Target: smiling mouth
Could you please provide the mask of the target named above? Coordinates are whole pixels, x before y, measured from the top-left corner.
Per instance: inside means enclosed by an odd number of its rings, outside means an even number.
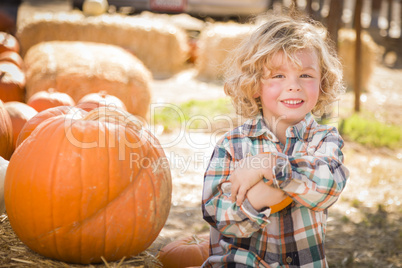
[[[295,105],[300,104],[304,101],[302,100],[283,100],[282,102],[285,104],[291,105]]]

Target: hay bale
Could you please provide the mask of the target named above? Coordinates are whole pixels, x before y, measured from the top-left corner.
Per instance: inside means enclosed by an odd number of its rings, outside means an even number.
[[[355,61],[355,45],[356,35],[355,30],[351,29],[341,29],[338,33],[338,53],[344,67],[344,78],[347,85],[349,89],[354,87]],[[363,90],[367,90],[374,69],[380,52],[380,47],[376,44],[368,33],[362,30],[361,35],[361,50],[362,48],[361,56],[361,66],[360,70],[361,74],[361,85]]]
[[[87,42],[61,41],[52,41],[48,42],[43,42],[32,47],[28,51],[25,56],[26,72],[27,81],[26,86],[26,98],[29,99],[34,93],[54,87],[57,91],[67,93],[77,102],[85,95],[103,90],[109,94],[118,97],[126,105],[127,109],[130,113],[144,117],[147,115],[151,98],[150,89],[151,74],[141,61],[130,53],[119,47],[111,45]]]
[[[204,28],[199,37],[198,43],[198,53],[195,65],[198,72],[198,78],[205,80],[222,80],[225,70],[224,63],[229,52],[235,48],[246,36],[248,36],[255,26],[248,24],[242,24],[231,22],[225,23],[221,22],[211,24]]]
[[[180,28],[181,28],[187,31],[200,31],[205,27],[206,23],[202,20],[185,13],[175,14],[158,13],[154,13],[149,11],[143,11],[138,15],[136,16],[143,18],[152,19],[161,19],[173,24]]]
[[[103,43],[115,45],[125,48],[133,53],[153,72],[154,76],[169,76],[183,69],[185,63],[188,57],[189,48],[187,42],[187,36],[184,30],[163,19],[129,16],[118,14],[105,14],[98,16],[84,16],[80,11],[73,11],[71,12],[45,13],[37,13],[26,19],[21,21],[16,34],[21,44],[21,54],[24,55],[30,47],[40,42],[57,40],[64,41],[83,41]]]
[[[179,14],[160,14],[147,11],[143,11],[142,13],[136,16],[153,20],[154,19],[166,20],[169,23],[171,23],[182,29],[186,31],[188,46],[189,44],[188,61],[190,63],[194,63],[197,56],[197,51],[198,49],[197,44],[197,40],[200,33],[204,28],[206,24],[204,21],[191,16],[191,15],[183,13]]]

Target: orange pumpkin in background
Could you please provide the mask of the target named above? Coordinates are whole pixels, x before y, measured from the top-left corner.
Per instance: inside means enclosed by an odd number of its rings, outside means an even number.
[[[7,51],[0,53],[0,62],[9,62],[15,64],[18,68],[23,69],[25,68],[23,59],[22,58],[17,52],[13,51]]]
[[[21,130],[16,143],[16,147],[18,147],[36,128],[39,124],[48,119],[58,116],[64,116],[72,118],[82,118],[87,112],[81,109],[75,107],[67,106],[59,106],[47,109],[42,111],[38,113],[27,122]]]
[[[163,150],[155,137],[136,120],[134,116],[121,110],[109,111],[103,107],[93,110],[80,119],[73,119],[65,117],[55,117],[42,122],[22,144],[15,151],[10,161],[5,180],[5,204],[11,226],[21,241],[34,251],[46,257],[72,263],[85,264],[119,260],[124,257],[135,256],[149,247],[157,237],[167,219],[171,203],[172,184],[169,166]]]
[[[54,89],[52,88],[47,89],[49,90],[43,91],[39,91],[34,94],[28,99],[27,104],[32,107],[39,112],[40,112],[47,109],[59,106],[73,106],[75,105],[75,101],[66,93],[58,92]]]
[[[162,262],[164,268],[182,268],[196,266],[201,266],[209,256],[209,235],[204,235],[198,236],[194,235],[178,240],[176,240],[168,244],[161,249],[158,255],[158,259]]]
[[[20,51],[20,45],[16,37],[8,33],[4,32],[0,32],[0,53],[1,53],[5,51],[13,51],[19,53]]]
[[[126,111],[127,111],[126,107],[122,101],[118,98],[112,95],[107,94],[105,91],[101,91],[97,93],[90,93],[82,97],[77,103],[77,107],[78,107],[87,111],[90,111],[96,108],[101,107],[108,107],[111,109],[120,109]]]
[[[25,96],[25,85],[26,83],[25,74],[19,67],[12,63],[4,61],[5,62],[0,62],[0,98],[3,102],[14,101],[24,102]]]
[[[13,151],[13,133],[11,120],[9,115],[7,111],[4,106],[3,102],[0,99],[0,156],[7,160],[9,160]]]
[[[10,117],[12,125],[13,131],[13,150],[15,149],[19,133],[24,126],[26,122],[36,115],[37,111],[31,107],[24,103],[20,102],[12,101],[13,102],[8,102],[4,104],[4,106],[8,113]]]

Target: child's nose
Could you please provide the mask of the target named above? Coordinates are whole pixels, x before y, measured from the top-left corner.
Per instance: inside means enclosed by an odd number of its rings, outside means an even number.
[[[301,90],[301,87],[299,82],[298,79],[290,79],[289,82],[288,87],[288,91],[292,92],[296,92]]]
[[[300,89],[299,87],[294,87],[296,88],[290,87],[292,88],[287,89],[292,92],[293,91],[297,92],[301,90]]]

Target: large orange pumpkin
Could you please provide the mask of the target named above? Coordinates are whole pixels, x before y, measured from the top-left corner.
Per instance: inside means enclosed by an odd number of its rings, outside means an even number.
[[[39,112],[47,109],[59,106],[74,106],[75,102],[67,93],[59,92],[52,88],[47,89],[49,90],[39,91],[34,94],[28,99],[27,104],[32,107]]]
[[[0,99],[4,102],[13,101],[17,101],[24,102],[25,96],[25,85],[26,83],[25,74],[19,67],[14,64],[10,62],[2,61],[4,62],[0,62]]]
[[[65,116],[73,118],[82,118],[87,112],[81,109],[75,107],[67,106],[59,106],[47,109],[36,114],[36,115],[26,122],[24,126],[19,133],[18,138],[16,143],[16,147],[18,147],[36,128],[39,124],[48,119],[58,116]]]
[[[11,101],[13,102],[8,102],[3,105],[6,109],[10,117],[12,123],[13,133],[13,144],[14,148],[15,148],[19,133],[24,126],[26,122],[36,115],[37,111],[31,107],[24,103],[15,101]]]
[[[165,223],[170,210],[172,189],[170,170],[163,150],[149,131],[143,128],[133,116],[122,111],[104,112],[100,108],[92,111],[80,119],[72,119],[64,117],[55,117],[42,122],[16,150],[10,160],[5,181],[5,204],[11,226],[21,241],[33,250],[47,257],[67,262],[85,264],[102,262],[102,257],[107,261],[113,261],[136,255],[148,248],[156,238]]]
[[[4,106],[3,102],[0,99],[0,156],[6,159],[7,160],[9,160],[13,151],[13,138],[12,125],[10,117],[7,111]]]
[[[158,259],[162,262],[164,268],[182,268],[194,266],[201,266],[208,257],[209,255],[209,235],[205,235],[199,236],[194,235],[178,240],[176,240],[168,244],[161,249],[158,255]]]

